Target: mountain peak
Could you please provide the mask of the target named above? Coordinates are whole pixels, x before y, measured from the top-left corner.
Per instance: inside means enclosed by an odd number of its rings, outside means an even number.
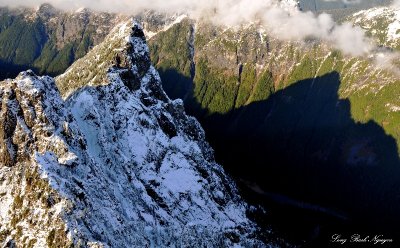
[[[82,8],[78,8],[75,12],[76,13],[86,13],[91,12],[91,10],[85,7],[80,7]]]
[[[134,21],[132,27],[132,31],[130,36],[132,37],[136,37],[141,38],[145,40],[146,39],[145,36],[143,28],[140,24]]]
[[[48,3],[44,3],[39,6],[36,12],[38,16],[44,19],[47,19],[54,16],[58,14],[59,10],[58,10],[50,4]]]
[[[51,77],[39,77],[30,71],[22,73],[15,79],[0,84],[1,115],[0,124],[0,158],[5,166],[0,166],[1,186],[0,231],[7,245],[42,247],[55,245],[59,246],[118,247],[155,246],[165,247],[175,244],[188,247],[243,246],[251,247],[264,245],[256,238],[257,227],[247,216],[248,206],[241,198],[234,183],[214,160],[213,151],[206,141],[204,132],[197,120],[186,115],[181,100],[171,101],[162,89],[160,78],[155,68],[150,63],[148,49],[140,26],[134,25],[121,30],[131,29],[125,49],[116,51],[119,57],[125,56],[126,61],[114,64],[106,73],[107,84],[100,86],[91,86],[86,82],[63,101]]]

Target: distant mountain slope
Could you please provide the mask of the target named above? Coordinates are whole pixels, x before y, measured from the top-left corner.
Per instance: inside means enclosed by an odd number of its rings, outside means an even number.
[[[193,23],[187,20],[152,38],[149,44],[152,58],[163,79],[164,88],[170,96],[184,99],[187,111],[197,117],[204,126],[209,140],[216,151],[217,159],[240,180],[255,182],[265,191],[279,192],[286,195],[343,211],[353,220],[362,221],[368,217],[368,227],[377,226],[390,228],[400,217],[396,210],[400,205],[397,197],[400,179],[399,162],[400,126],[399,78],[396,74],[376,66],[366,58],[357,58],[346,56],[324,44],[315,42],[305,45],[277,40],[258,27],[249,25],[238,30],[218,28],[207,24]]]
[[[212,150],[206,141],[204,132],[197,121],[185,114],[182,101],[171,101],[164,92],[157,72],[150,62],[149,54],[142,28],[125,25],[115,29],[114,37],[126,41],[126,47],[118,52],[120,62],[111,67],[105,75],[108,81],[107,85],[94,87],[86,86],[74,92],[63,101],[52,78],[35,76],[31,71],[21,73],[15,80],[7,80],[0,84],[1,113],[0,124],[0,195],[0,243],[6,247],[198,247],[273,247],[273,241],[266,245],[258,239],[256,226],[246,215],[252,211],[241,198],[235,184],[214,160]]]
[[[387,7],[373,8],[368,10],[364,10],[356,13],[349,17],[348,20],[366,30],[368,34],[372,37],[382,46],[396,50],[400,50],[400,7],[390,6],[392,7]]]
[[[18,9],[12,9],[4,8],[0,9],[0,61],[1,65],[0,74],[0,79],[15,76],[21,69],[32,68],[38,73],[56,75],[61,73],[77,59],[86,54],[90,48],[102,41],[113,26],[124,18],[113,14],[101,13],[95,13],[85,9],[72,13],[65,13],[56,9],[49,5],[45,4],[36,10],[22,8]]]

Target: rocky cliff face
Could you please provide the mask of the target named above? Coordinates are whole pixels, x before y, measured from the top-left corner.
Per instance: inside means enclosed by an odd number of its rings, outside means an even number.
[[[106,75],[108,83],[97,87],[86,86],[71,94],[66,100],[62,99],[53,79],[49,77],[39,77],[30,71],[21,73],[15,80],[6,80],[0,84],[1,111],[0,150],[0,242],[7,247],[64,247],[68,246],[89,247],[121,247],[166,246],[185,247],[264,246],[255,235],[257,228],[245,215],[250,210],[240,197],[235,185],[219,165],[215,163],[212,150],[205,140],[203,130],[195,119],[185,114],[182,101],[171,101],[163,91],[158,74],[150,62],[149,53],[142,30],[135,24],[126,41],[126,49],[120,50],[115,64]]]

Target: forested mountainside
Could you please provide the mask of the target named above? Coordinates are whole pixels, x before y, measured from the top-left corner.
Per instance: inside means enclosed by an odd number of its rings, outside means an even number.
[[[214,160],[213,151],[206,141],[204,132],[195,118],[185,115],[182,100],[170,100],[161,87],[159,75],[151,63],[143,31],[140,26],[127,24],[116,27],[112,38],[125,41],[124,46],[118,48],[119,63],[114,64],[105,72],[108,83],[102,86],[84,86],[63,100],[53,78],[36,76],[32,71],[22,72],[16,79],[3,81],[0,85],[1,112],[0,183],[0,243],[6,247],[217,247],[286,247],[286,242],[268,237],[272,233],[267,229],[261,229],[249,218],[257,209],[248,205],[242,200],[235,184]]]
[[[197,117],[203,125],[220,162],[241,181],[256,183],[263,191],[276,192],[338,210],[350,219],[362,221],[368,216],[368,222],[389,227],[399,219],[398,209],[400,205],[398,197],[400,179],[398,147],[400,142],[399,79],[396,74],[378,67],[366,59],[345,56],[323,44],[314,41],[306,45],[277,40],[255,26],[247,26],[239,30],[221,29],[205,24],[194,24],[186,20],[150,40],[152,58],[163,79],[164,87],[171,97],[184,99],[187,111]]]
[[[63,72],[77,59],[85,55],[91,47],[100,43],[115,24],[121,21],[122,17],[113,14],[103,13],[95,13],[85,9],[70,13],[63,12],[54,8],[51,5],[45,4],[36,9],[21,8],[17,9],[0,8],[0,79],[4,79],[8,77],[13,77],[21,71],[30,68],[38,73],[43,74],[57,75]]]

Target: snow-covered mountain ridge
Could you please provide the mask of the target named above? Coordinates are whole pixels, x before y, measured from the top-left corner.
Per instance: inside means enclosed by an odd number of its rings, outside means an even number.
[[[128,38],[126,48],[119,53],[114,66],[107,73],[108,84],[96,87],[86,86],[71,94],[66,100],[62,99],[53,79],[49,77],[38,77],[30,71],[21,73],[15,80],[6,80],[0,84],[1,115],[0,124],[0,196],[0,242],[7,247],[14,245],[18,247],[189,247],[230,247],[234,246],[257,247],[265,246],[256,237],[257,228],[247,217],[248,205],[241,199],[234,183],[215,162],[212,149],[205,140],[204,132],[196,120],[186,115],[181,100],[171,101],[163,91],[158,73],[150,63],[149,54],[142,29],[135,24]]]

